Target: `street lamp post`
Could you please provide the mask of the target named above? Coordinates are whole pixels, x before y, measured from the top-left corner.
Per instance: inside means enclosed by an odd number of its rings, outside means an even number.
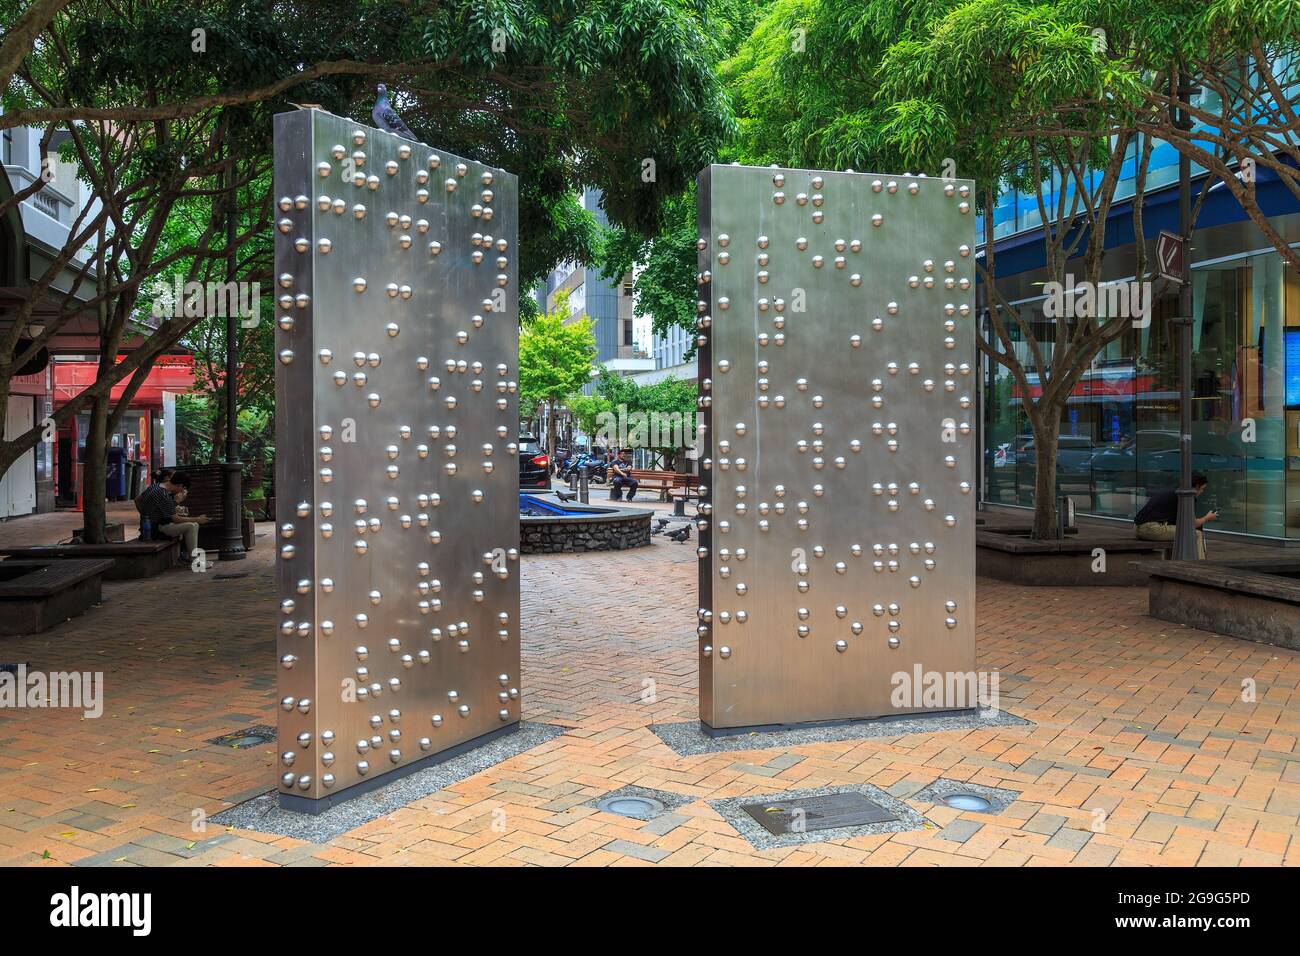
[[[1199,559],[1196,536],[1195,491],[1192,487],[1192,313],[1193,309],[1191,275],[1191,193],[1190,158],[1185,150],[1179,150],[1179,228],[1183,248],[1178,313],[1175,323],[1178,334],[1180,428],[1179,448],[1180,456],[1180,485],[1177,491],[1177,512],[1173,556],[1175,560],[1194,561]],[[1185,70],[1180,68],[1177,75],[1176,94],[1170,108],[1173,125],[1186,132],[1193,127],[1187,109],[1173,105],[1185,103],[1193,91]],[[1171,92],[1175,89],[1175,79],[1171,77]]]
[[[224,522],[222,542],[219,551],[219,559],[224,561],[241,560],[247,556],[243,541],[242,472],[241,450],[237,424],[238,402],[238,353],[237,346],[238,320],[237,309],[228,306],[225,331],[226,347],[225,377],[226,445],[222,467],[223,485],[222,497]],[[227,288],[232,289],[236,278],[237,189],[233,158],[230,167],[224,174],[227,186]],[[238,296],[228,295],[228,299],[238,301]]]

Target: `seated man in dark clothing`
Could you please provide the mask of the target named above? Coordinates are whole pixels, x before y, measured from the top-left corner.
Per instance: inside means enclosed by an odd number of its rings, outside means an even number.
[[[631,475],[632,468],[629,449],[622,449],[610,465],[611,491],[611,500],[621,500],[621,494],[623,487],[628,489],[626,500],[631,502],[639,484]]]
[[[1178,501],[1176,491],[1171,489],[1153,495],[1136,515],[1134,520],[1136,535],[1139,539],[1155,541],[1175,541]],[[1211,511],[1195,520],[1198,559],[1205,560],[1205,549],[1202,528],[1206,522],[1217,520],[1218,512]],[[1192,475],[1192,488],[1198,498],[1209,485],[1205,474],[1197,472]]]
[[[160,483],[168,478],[174,473],[175,469],[163,467],[151,475],[151,481],[140,494],[132,500],[138,512],[142,518],[144,514],[143,503],[145,496],[152,485]]]
[[[190,478],[183,471],[176,471],[159,482],[149,486],[141,496],[139,506],[143,518],[148,520],[154,533],[173,538],[182,538],[184,550],[179,563],[188,566],[198,546],[197,542],[199,526],[208,522],[207,516],[186,517],[182,520],[177,520],[177,497],[187,492],[190,485]]]

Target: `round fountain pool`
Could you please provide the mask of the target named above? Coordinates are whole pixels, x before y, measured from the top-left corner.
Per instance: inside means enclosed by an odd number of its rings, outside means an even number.
[[[520,506],[520,553],[549,553],[618,550],[649,545],[652,512],[648,510],[624,508],[611,501],[608,506],[561,501],[553,494],[541,495],[520,492],[519,496]]]

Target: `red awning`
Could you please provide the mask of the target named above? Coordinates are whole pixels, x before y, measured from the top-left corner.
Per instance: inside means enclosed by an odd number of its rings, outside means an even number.
[[[131,408],[161,410],[163,392],[186,393],[194,389],[193,357],[189,355],[167,355],[158,359],[144,383],[136,393],[131,404]],[[97,362],[67,361],[52,362],[54,373],[54,405],[58,407],[70,400],[95,382],[98,370]],[[111,398],[115,401],[121,398],[130,380],[129,376],[111,390]]]

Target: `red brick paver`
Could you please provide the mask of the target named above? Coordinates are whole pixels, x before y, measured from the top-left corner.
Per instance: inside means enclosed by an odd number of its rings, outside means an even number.
[[[0,710],[0,863],[54,865],[86,859],[125,865],[403,864],[576,865],[1268,865],[1300,863],[1300,654],[1165,624],[1147,617],[1142,589],[1028,589],[981,579],[978,597],[979,665],[1000,672],[1002,705],[1035,724],[678,758],[647,725],[695,717],[695,548],[655,539],[652,547],[616,554],[525,556],[523,565],[524,717],[571,727],[567,734],[322,845],[206,824],[204,817],[273,786],[275,746],[220,750],[203,741],[253,723],[275,723],[273,550],[264,536],[250,559],[202,574],[175,572],[151,581],[109,584],[106,604],[45,634],[0,640],[0,658],[43,670],[98,670],[105,674],[107,705],[99,720],[64,710]],[[914,831],[757,852],[705,803],[708,799],[842,784],[920,785],[941,777],[1018,790],[1023,796],[1001,816],[916,805],[934,826]],[[631,783],[695,798],[669,816],[646,823],[597,812],[582,803]]]

